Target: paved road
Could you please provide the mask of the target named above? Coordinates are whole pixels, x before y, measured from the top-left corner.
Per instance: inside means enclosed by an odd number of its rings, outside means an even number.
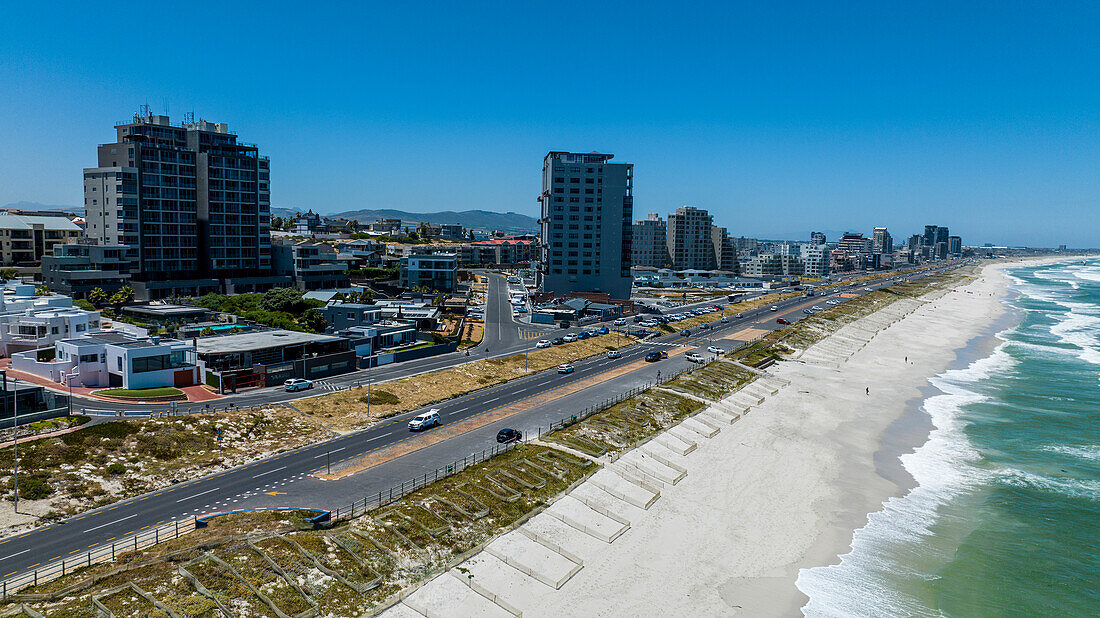
[[[493,445],[496,431],[506,425],[530,433],[585,407],[654,381],[657,371],[664,369],[666,375],[688,364],[677,356],[660,363],[638,363],[649,350],[680,344],[684,338],[674,334],[624,349],[622,359],[594,358],[575,363],[576,372],[564,376],[551,370],[465,395],[434,406],[440,409],[443,427],[431,430],[437,432],[456,422],[484,420],[484,425],[434,444],[430,434],[409,434],[406,420],[423,410],[410,411],[372,428],[120,502],[0,542],[0,578],[8,576],[157,524],[194,515],[243,507],[288,506],[334,509],[361,497],[377,492]],[[823,301],[821,297],[790,299],[776,304],[780,310],[772,313],[765,308],[726,323],[712,322],[712,336],[724,336],[748,328],[768,330],[779,328],[774,318],[800,319],[804,308]],[[412,447],[426,446],[339,481],[321,481],[309,475],[331,462],[335,463],[399,443]],[[603,373],[633,364],[638,366],[620,375],[600,380]],[[693,349],[705,354],[706,340],[695,340]],[[885,284],[860,286],[856,293]],[[724,346],[731,347],[739,342],[726,339]],[[581,382],[591,382],[582,390],[577,389]]]

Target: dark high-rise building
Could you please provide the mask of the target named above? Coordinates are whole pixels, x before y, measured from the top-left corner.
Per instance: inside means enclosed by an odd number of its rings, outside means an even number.
[[[87,226],[86,235],[106,245],[123,245],[136,257],[133,285],[139,298],[158,298],[180,294],[193,295],[214,291],[248,291],[269,287],[275,281],[266,277],[271,274],[269,160],[259,155],[257,146],[241,143],[224,123],[186,122],[178,126],[171,125],[167,116],[136,114],[131,122],[116,126],[117,141],[98,147],[98,167],[83,170]]]
[[[646,219],[635,221],[633,225],[632,238],[632,265],[637,266],[661,268],[670,266],[670,261],[666,244],[667,233],[665,221],[657,213],[650,213]]]
[[[631,291],[631,279],[633,198],[632,194],[633,164],[609,164],[614,155],[594,153],[549,152],[544,159],[542,189],[539,199],[541,206],[541,255],[537,281],[542,291],[564,296],[571,292],[603,292],[615,299],[629,299]]]
[[[677,209],[675,213],[668,216],[667,231],[667,248],[672,261],[673,268],[677,270],[695,269],[702,270],[712,270],[716,268],[715,251],[712,232],[713,218],[706,210],[686,206]]]
[[[810,244],[814,246],[826,245],[826,235],[822,232],[811,232],[810,237]]]
[[[947,242],[947,251],[949,255],[956,256],[961,255],[962,249],[961,237],[957,236],[949,236]]]

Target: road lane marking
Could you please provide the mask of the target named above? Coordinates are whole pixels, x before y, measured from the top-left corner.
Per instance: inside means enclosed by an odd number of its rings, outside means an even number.
[[[3,557],[5,558],[0,558],[0,562],[1,561],[23,554],[32,550],[28,549]]]
[[[287,466],[282,466],[282,467],[270,470],[254,476],[251,478],[258,478],[262,476],[276,472],[287,468]]]
[[[317,458],[328,456],[329,454],[344,450],[346,449],[346,447],[342,447],[340,448],[331,450],[321,454],[314,457],[314,459],[319,459]]]
[[[136,513],[129,516],[91,528],[82,532],[87,533],[111,525],[133,518],[138,516],[141,513]]]
[[[216,491],[221,488],[214,488],[212,489],[177,500],[176,503],[178,503],[210,493]]]

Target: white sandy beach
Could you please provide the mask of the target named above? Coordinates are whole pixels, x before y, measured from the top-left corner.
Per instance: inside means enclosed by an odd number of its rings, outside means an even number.
[[[871,336],[884,322],[874,315],[814,346],[795,361],[779,363],[769,372],[791,382],[711,438],[675,428],[699,447],[685,456],[664,445],[682,441],[659,438],[626,456],[671,478],[676,472],[653,457],[687,470],[681,481],[660,486],[660,495],[647,510],[618,499],[603,490],[610,481],[622,481],[607,469],[551,507],[603,532],[582,532],[545,513],[533,518],[519,531],[506,534],[463,565],[462,575],[453,570],[424,585],[385,615],[507,615],[509,609],[531,616],[620,616],[701,615],[798,616],[806,598],[795,586],[798,569],[834,563],[849,549],[852,535],[888,497],[905,493],[909,479],[888,479],[879,472],[875,459],[888,428],[905,413],[908,402],[920,400],[928,378],[944,371],[964,347],[1003,316],[1006,282],[999,265],[986,267],[976,281],[923,304],[911,303],[904,317]],[[611,512],[630,526],[609,542],[619,525],[594,511],[584,512],[582,500]],[[844,363],[829,362],[854,339],[873,337]],[[464,578],[480,587],[478,595],[460,583]],[[902,301],[882,313],[901,313]],[[522,574],[508,558],[533,572]],[[550,584],[568,578],[557,590]]]

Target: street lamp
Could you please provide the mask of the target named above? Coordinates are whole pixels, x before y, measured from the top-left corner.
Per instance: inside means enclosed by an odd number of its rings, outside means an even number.
[[[14,463],[13,472],[14,507],[14,512],[18,514],[18,415],[17,394],[18,396],[17,378],[13,378],[13,414],[14,418],[13,441]]]

